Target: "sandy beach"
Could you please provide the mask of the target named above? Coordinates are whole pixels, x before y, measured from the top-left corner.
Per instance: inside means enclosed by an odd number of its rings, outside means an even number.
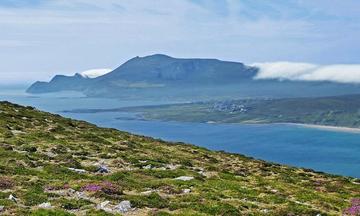
[[[335,131],[339,132],[356,133],[360,133],[360,128],[341,127],[335,126],[317,125],[313,124],[309,124],[291,123],[286,123],[286,124],[298,126],[303,127],[309,128],[313,128],[322,130]]]

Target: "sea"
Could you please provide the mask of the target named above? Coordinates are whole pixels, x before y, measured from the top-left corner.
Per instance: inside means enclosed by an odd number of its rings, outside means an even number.
[[[304,127],[296,125],[268,124],[218,124],[148,121],[134,119],[131,113],[108,112],[102,113],[65,113],[64,110],[81,109],[104,109],[134,106],[172,103],[177,101],[157,101],[137,100],[125,101],[116,99],[96,98],[89,98],[77,92],[66,92],[38,95],[27,94],[24,87],[0,86],[0,101],[7,101],[23,105],[36,107],[37,109],[58,114],[75,119],[88,121],[102,127],[108,127],[169,141],[189,143],[209,149],[241,154],[255,158],[291,166],[301,167],[334,174],[360,178],[360,133],[333,131]]]

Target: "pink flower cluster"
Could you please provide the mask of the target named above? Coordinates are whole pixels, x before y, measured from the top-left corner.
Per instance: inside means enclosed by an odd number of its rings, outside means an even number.
[[[94,192],[100,191],[102,188],[102,186],[101,185],[93,184],[89,184],[87,185],[86,185],[83,187],[82,188],[83,191]]]
[[[347,208],[344,212],[344,215],[359,216],[360,216],[360,198],[355,198],[351,200],[351,207]]]
[[[103,191],[112,190],[110,189],[117,188],[110,182],[106,182],[108,181],[97,184],[89,184],[82,187],[82,191],[94,192]]]

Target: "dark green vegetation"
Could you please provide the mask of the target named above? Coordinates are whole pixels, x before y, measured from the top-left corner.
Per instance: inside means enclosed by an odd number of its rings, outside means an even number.
[[[56,76],[49,82],[37,82],[28,88],[27,92],[36,94],[61,91],[66,90],[73,90],[83,92],[86,96],[95,97],[105,97],[127,99],[138,99],[145,100],[154,99],[158,101],[162,99],[166,100],[187,101],[215,99],[229,99],[247,97],[284,97],[315,96],[323,96],[360,93],[360,85],[352,84],[345,84],[326,82],[311,82],[289,81],[267,80],[257,80],[253,78],[257,75],[259,68],[248,66],[238,62],[223,61],[215,59],[187,59],[175,58],[160,54],[148,56],[132,58],[111,72],[102,76],[92,79],[84,77],[78,74],[71,76],[64,76],[60,75]]]
[[[142,117],[146,119],[154,119],[170,121],[207,122],[230,123],[297,123],[347,127],[360,128],[360,95],[348,95],[346,96],[339,96],[316,98],[301,98],[279,99],[256,99],[215,102],[192,103],[142,107],[127,108],[112,110],[117,111],[142,112]],[[92,110],[99,112],[102,110]]]
[[[48,113],[38,111],[30,107],[24,107],[2,102],[0,108],[0,206],[4,206],[0,214],[11,215],[111,215],[119,212],[113,207],[124,201],[130,201],[132,209],[127,209],[123,215],[306,215],[339,215],[352,205],[353,200],[360,197],[360,187],[359,180],[275,164],[249,158],[241,155],[210,151],[196,146],[179,143],[171,143],[131,134],[113,129],[100,128],[86,122],[72,120]],[[98,172],[99,164],[107,169],[107,173]],[[7,199],[11,195],[15,196],[17,201]],[[40,208],[45,203],[52,208]]]

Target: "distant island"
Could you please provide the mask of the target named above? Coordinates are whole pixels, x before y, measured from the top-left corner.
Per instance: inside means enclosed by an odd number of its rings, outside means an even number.
[[[290,97],[327,96],[360,93],[360,85],[320,81],[294,81],[273,79],[261,80],[255,78],[259,71],[259,67],[249,66],[242,63],[212,59],[188,58],[189,59],[176,58],[161,54],[157,54],[148,56],[132,58],[111,72],[95,77],[84,76],[80,72],[72,76],[57,75],[49,82],[36,82],[27,89],[27,93],[36,94],[64,91],[78,91],[83,93],[89,97],[100,97],[130,99],[142,99],[147,98],[158,99],[164,98],[166,99],[187,101],[217,99],[238,99],[246,97],[254,97],[258,98],[267,97],[279,98]]]

